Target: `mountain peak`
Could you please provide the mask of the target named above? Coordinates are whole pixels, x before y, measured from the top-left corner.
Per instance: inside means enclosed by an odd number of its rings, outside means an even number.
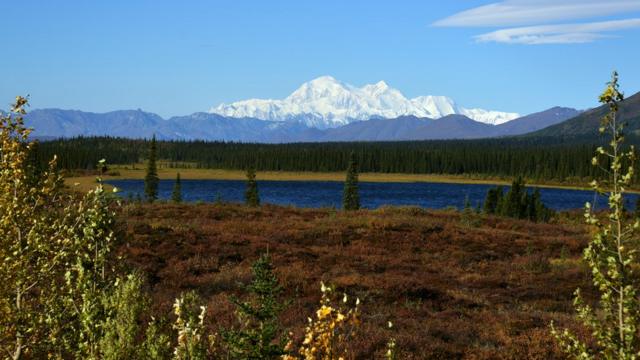
[[[389,88],[388,84],[384,81],[382,80],[378,82],[374,85],[377,88],[381,89],[385,89]]]
[[[308,82],[308,83],[313,84],[340,84],[340,81],[329,75],[325,75],[316,78]]]
[[[494,125],[506,122],[519,117],[518,113],[509,113],[479,109],[467,109],[460,107],[450,98],[443,96],[420,96],[409,100],[398,90],[389,86],[385,81],[369,84],[359,88],[340,81],[331,76],[326,75],[314,79],[303,84],[284,100],[262,100],[256,99],[240,101],[211,108],[210,112],[234,118],[250,117],[265,120],[302,122],[312,127],[323,128],[336,127],[356,121],[364,121],[373,118],[395,118],[406,115],[411,115],[436,119],[451,114],[462,114],[476,121]]]
[[[349,87],[341,82],[330,76],[322,76],[303,84],[289,96],[285,99],[297,103],[304,103],[323,98],[327,98],[343,96],[350,91]]]
[[[381,94],[389,91],[394,92],[398,92],[399,95],[402,96],[402,94],[400,94],[398,90],[392,88],[384,81],[380,81],[374,84],[370,84],[363,86],[360,90],[364,91],[364,92],[373,96],[378,96]]]

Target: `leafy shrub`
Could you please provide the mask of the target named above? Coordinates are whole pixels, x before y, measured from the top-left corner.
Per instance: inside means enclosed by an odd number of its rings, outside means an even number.
[[[560,331],[552,324],[552,333],[566,353],[575,359],[637,359],[640,355],[640,300],[638,296],[640,281],[634,270],[637,259],[638,247],[637,232],[640,227],[640,220],[636,218],[629,223],[624,212],[624,198],[625,190],[632,182],[636,157],[633,146],[625,151],[622,146],[624,139],[623,132],[624,126],[617,117],[620,103],[624,100],[623,94],[619,92],[618,75],[615,71],[611,81],[600,97],[600,102],[607,105],[610,111],[602,120],[599,131],[603,134],[606,130],[612,135],[609,149],[598,148],[592,162],[595,167],[603,163],[609,163],[608,181],[600,182],[594,180],[592,184],[595,191],[601,194],[608,193],[609,199],[609,211],[602,218],[595,215],[589,203],[586,204],[585,217],[587,224],[593,227],[595,233],[584,253],[584,259],[591,269],[593,283],[601,295],[596,309],[585,303],[578,288],[574,302],[579,318],[590,331],[597,346],[594,350],[586,343],[568,330]]]

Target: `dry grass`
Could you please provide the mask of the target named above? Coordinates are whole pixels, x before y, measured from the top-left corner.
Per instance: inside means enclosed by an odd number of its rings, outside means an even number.
[[[574,328],[572,294],[577,286],[590,295],[588,271],[578,259],[587,238],[582,226],[532,223],[491,217],[481,218],[477,227],[464,226],[455,212],[436,212],[413,208],[385,208],[373,211],[341,212],[268,206],[252,209],[237,205],[130,205],[123,211],[121,223],[125,241],[118,249],[129,265],[143,269],[148,275],[157,313],[168,313],[173,299],[182,291],[195,288],[207,299],[212,329],[233,324],[234,314],[229,295],[242,295],[241,286],[250,280],[250,265],[263,253],[269,250],[291,304],[282,317],[283,324],[299,336],[320,295],[319,284],[321,280],[363,300],[363,332],[353,344],[353,349],[360,359],[381,358],[388,337],[395,336],[403,359],[562,359],[548,331],[550,321]],[[385,328],[387,319],[394,322],[394,334]]]
[[[424,174],[380,173],[359,173],[360,181],[369,182],[420,182],[466,184],[511,185],[511,179],[481,175],[458,175]],[[179,171],[182,179],[201,180],[246,180],[246,175],[244,171],[236,170],[210,169],[202,169],[193,167],[173,168],[160,162],[158,172],[159,178],[173,180]],[[345,172],[304,172],[282,171],[262,171],[257,173],[257,180],[286,181],[345,181]],[[114,175],[105,175],[103,179],[143,179],[145,175],[145,164],[136,164],[134,165],[111,165],[109,173]],[[66,184],[70,186],[77,184],[75,188],[81,191],[86,191],[92,188],[95,182],[95,175],[68,176],[65,180]],[[543,188],[555,188],[589,190],[588,184],[573,184],[550,182],[541,182],[528,185]]]

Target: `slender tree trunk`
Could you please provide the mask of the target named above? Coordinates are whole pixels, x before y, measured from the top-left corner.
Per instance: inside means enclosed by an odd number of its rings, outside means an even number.
[[[13,360],[18,360],[21,358],[23,347],[24,347],[22,334],[18,328],[16,335],[16,343],[14,352],[11,355]],[[22,302],[22,293],[19,284],[16,290],[16,312],[19,313],[21,312]]]
[[[618,306],[618,329],[620,344],[623,349],[625,340],[624,337],[624,295],[625,281],[624,262],[621,251],[622,241],[622,226],[621,221],[622,211],[620,202],[618,201],[615,208],[616,216],[616,251],[620,269],[621,283],[617,290],[619,295]],[[616,166],[613,173],[613,189],[615,195],[619,193],[618,183],[619,171]],[[614,142],[617,138],[618,132],[616,121],[616,116],[614,113],[611,124],[613,132]],[[618,159],[618,151],[619,146],[616,141],[613,151],[614,159]]]

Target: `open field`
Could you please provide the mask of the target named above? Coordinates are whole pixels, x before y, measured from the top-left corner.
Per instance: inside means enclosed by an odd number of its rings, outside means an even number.
[[[365,182],[424,182],[470,184],[511,185],[511,179],[481,176],[464,175],[414,174],[386,173],[359,173],[359,180]],[[180,173],[182,179],[203,180],[246,180],[245,171],[233,170],[190,168],[174,168],[159,166],[158,172],[159,179],[175,179],[176,173]],[[302,172],[280,171],[258,171],[257,180],[286,181],[345,181],[345,172]],[[114,175],[105,175],[103,179],[144,179],[145,173],[145,164],[140,164],[135,166],[111,166],[109,173]],[[67,185],[79,184],[78,189],[85,191],[93,187],[95,183],[95,175],[88,176],[72,176],[65,179]],[[527,185],[539,187],[575,189],[590,189],[587,184],[571,184],[547,182],[549,183],[531,184]]]
[[[234,308],[228,298],[232,295],[242,296],[242,285],[250,281],[250,265],[264,252],[270,252],[290,304],[280,320],[298,338],[318,302],[320,281],[335,285],[339,291],[362,298],[363,321],[360,333],[351,346],[358,359],[382,358],[386,342],[392,336],[397,339],[402,359],[563,359],[549,333],[549,322],[577,329],[572,304],[572,293],[579,286],[588,300],[593,297],[588,270],[580,261],[580,254],[588,239],[579,215],[561,218],[561,224],[537,224],[524,221],[474,215],[472,221],[464,221],[457,212],[427,211],[416,208],[385,208],[373,211],[364,210],[348,213],[326,209],[317,210],[270,206],[253,209],[238,205],[220,205],[128,204],[121,213],[119,222],[123,240],[118,251],[129,266],[143,269],[148,276],[156,314],[170,314],[172,301],[182,291],[197,289],[207,301],[209,325],[214,330],[234,324]],[[385,327],[389,319],[395,324],[392,332]]]

